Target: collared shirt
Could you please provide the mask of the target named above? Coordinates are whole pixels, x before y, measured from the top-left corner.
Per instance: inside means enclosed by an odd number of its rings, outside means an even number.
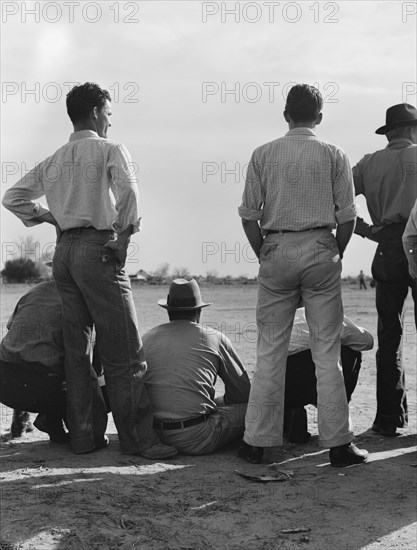
[[[352,175],[348,159],[344,152],[338,147],[318,139],[311,128],[296,128],[289,131],[285,136],[257,148],[252,155],[248,168],[242,203],[239,209],[239,215],[246,220],[260,221],[261,230],[287,230],[300,231],[312,228],[326,226],[333,228],[337,225],[354,220],[356,216]]]
[[[341,337],[341,345],[347,346],[356,351],[364,351],[372,349],[374,344],[372,335],[365,329],[356,325],[346,316],[344,316]],[[301,352],[310,349],[310,344],[309,329],[305,315],[305,307],[297,309],[291,334],[289,348],[289,355]]]
[[[85,130],[72,133],[69,142],[34,168],[5,193],[2,204],[19,217],[27,227],[41,223],[37,218],[44,215],[50,211],[63,231],[74,228],[91,226],[99,230],[113,230],[119,233],[132,225],[134,233],[139,230],[138,202],[137,183],[129,153],[124,146],[100,137],[93,130]],[[45,195],[49,209],[36,200]]]
[[[54,281],[48,281],[34,286],[19,300],[7,325],[8,331],[0,345],[0,359],[12,363],[40,363],[50,368],[52,372],[64,377],[64,349],[62,335],[62,308],[61,299]]]
[[[217,375],[223,380],[225,387],[225,404],[248,402],[250,386],[249,378],[229,339],[220,332],[188,320],[176,320],[153,328],[142,337],[148,369],[145,375],[145,383],[152,403],[154,418],[166,421],[191,418],[215,412],[218,408],[214,400]]]
[[[412,210],[402,238],[404,250],[406,254],[408,260],[409,266],[409,270],[412,277],[417,279],[417,199]]]
[[[367,207],[374,226],[384,226],[396,223],[406,223],[409,217],[412,208],[417,198],[417,146],[407,139],[403,138],[396,138],[389,142],[386,148],[364,156],[353,168],[355,190],[357,195],[362,194],[366,197]]]

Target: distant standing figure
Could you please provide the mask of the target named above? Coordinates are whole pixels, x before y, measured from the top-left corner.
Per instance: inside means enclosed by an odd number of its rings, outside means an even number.
[[[409,288],[411,288],[414,305],[415,321],[417,314],[417,282],[410,277],[407,257],[403,248],[402,237],[413,206],[417,198],[417,109],[411,105],[403,103],[388,108],[386,112],[386,124],[376,130],[377,134],[386,135],[389,143],[386,148],[364,156],[353,169],[354,180],[356,195],[364,194],[372,221],[371,227],[360,219],[354,232],[379,243],[372,264],[372,274],[376,284],[376,306],[378,314],[378,349],[376,355],[377,377],[377,410],[372,430],[385,436],[397,436],[397,429],[405,426],[408,420],[404,368],[401,355],[402,323],[402,312]]]
[[[363,290],[367,290],[367,286],[366,286],[364,274],[362,270],[361,269],[359,276],[359,278],[360,290],[365,289]]]

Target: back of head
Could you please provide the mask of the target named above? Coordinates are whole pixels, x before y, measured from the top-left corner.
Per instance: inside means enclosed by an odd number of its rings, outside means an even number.
[[[416,141],[413,138],[416,132],[416,126],[409,125],[411,126],[397,126],[393,127],[386,132],[386,136],[389,142],[395,139],[402,138],[411,140],[412,141]]]
[[[181,320],[189,320],[194,322],[198,322],[200,318],[201,313],[201,309],[197,309],[191,310],[183,309],[185,310],[168,310],[168,314],[170,321]]]
[[[103,89],[97,84],[89,82],[84,83],[84,84],[73,87],[67,95],[66,100],[67,112],[73,124],[88,119],[90,113],[96,106],[99,111],[104,107],[106,100],[111,101],[110,95],[108,91]]]
[[[307,84],[297,84],[291,88],[287,96],[285,111],[294,123],[305,122],[312,122],[316,120],[321,112],[323,107],[323,99],[321,94],[317,88]]]

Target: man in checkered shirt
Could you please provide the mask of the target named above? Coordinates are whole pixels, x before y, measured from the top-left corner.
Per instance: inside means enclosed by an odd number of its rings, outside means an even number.
[[[323,101],[320,92],[312,86],[301,84],[291,88],[286,101],[284,116],[290,131],[284,136],[257,148],[250,159],[242,203],[239,210],[245,233],[260,263],[257,314],[258,333],[257,360],[246,416],[244,441],[238,455],[250,462],[257,463],[262,461],[264,448],[282,445],[285,377],[285,370],[292,324],[299,300],[303,302],[310,334],[310,347],[316,367],[318,402],[318,427],[321,446],[330,448],[330,463],[337,467],[366,462],[369,453],[359,450],[353,443],[348,406],[340,361],[340,336],[343,319],[340,278],[342,257],[354,229],[356,215],[352,174],[347,156],[339,147],[319,140],[314,133],[315,126],[321,122]],[[336,229],[335,237],[331,229]]]

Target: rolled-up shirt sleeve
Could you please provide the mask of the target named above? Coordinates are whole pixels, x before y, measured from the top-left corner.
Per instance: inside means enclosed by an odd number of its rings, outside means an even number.
[[[117,215],[116,219],[113,225],[114,230],[119,234],[130,226],[133,227],[133,233],[139,232],[141,219],[139,216],[139,196],[136,176],[134,166],[127,148],[120,144],[112,148],[108,164],[108,171],[110,180],[112,185],[111,190],[116,199],[115,208]]]
[[[252,155],[252,156],[248,166],[243,196],[241,205],[238,209],[239,216],[244,219],[254,221],[258,221],[262,218],[263,212],[263,205],[265,199],[261,183],[260,173],[258,164],[256,160],[256,150]]]
[[[350,348],[356,351],[365,351],[369,350],[373,348],[374,342],[373,337],[370,332],[363,328],[359,326],[355,325],[351,319],[346,316],[344,317],[341,335],[341,344]]]
[[[354,199],[354,187],[352,171],[346,154],[339,149],[337,152],[336,161],[336,170],[333,188],[333,195],[335,207],[335,216],[337,224],[343,224],[355,220],[357,215],[357,208]]]
[[[230,341],[226,336],[222,335],[219,346],[220,364],[218,373],[225,386],[225,394],[224,396],[226,404],[241,403],[245,403],[249,400],[250,383],[248,375],[241,361],[233,347]]]
[[[44,184],[44,174],[52,157],[49,157],[37,165],[24,176],[17,183],[7,190],[2,200],[3,206],[14,214],[22,221],[25,226],[29,227],[40,224],[42,221],[40,218],[49,212],[49,209],[44,205],[36,200],[45,195]]]

